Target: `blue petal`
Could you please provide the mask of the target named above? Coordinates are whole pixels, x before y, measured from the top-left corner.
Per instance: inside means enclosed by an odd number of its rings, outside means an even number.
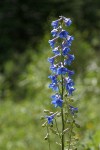
[[[59,21],[57,20],[53,21],[52,21],[51,25],[53,28],[57,28],[59,24]]]
[[[68,34],[69,33],[64,30],[63,30],[59,33],[59,37],[62,38],[67,38]]]
[[[66,26],[70,26],[72,23],[71,19],[69,18],[65,18],[64,21]]]

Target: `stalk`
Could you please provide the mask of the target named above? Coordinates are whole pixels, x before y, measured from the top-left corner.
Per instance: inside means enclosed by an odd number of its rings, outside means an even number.
[[[68,150],[70,150],[71,140],[72,133],[73,127],[73,123],[72,121],[71,127],[70,136],[69,137],[69,141]]]
[[[63,135],[64,127],[64,120],[63,107],[61,108],[61,112],[62,124],[62,141],[61,139],[62,146],[62,150],[64,150],[64,133]],[[62,82],[62,90],[61,97],[63,101],[63,76],[61,74]]]
[[[49,150],[51,150],[50,142],[49,131],[48,127],[47,125],[47,130],[48,138]]]

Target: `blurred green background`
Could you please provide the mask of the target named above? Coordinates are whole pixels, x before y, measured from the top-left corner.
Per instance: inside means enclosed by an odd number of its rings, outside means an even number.
[[[50,81],[47,76],[50,74],[49,68],[49,64],[46,59],[52,55],[51,49],[47,41],[51,38],[50,32],[51,28],[51,21],[58,18],[59,15],[72,18],[73,24],[68,30],[75,38],[75,39],[72,45],[72,53],[75,53],[76,58],[72,66],[76,73],[74,77],[76,90],[74,94],[74,97],[79,108],[78,122],[79,122],[82,128],[78,131],[78,135],[80,139],[78,146],[78,150],[100,150],[100,104],[99,100],[100,96],[100,0],[47,0],[43,1],[39,0],[38,1],[32,0],[2,0],[0,3],[0,150],[41,150],[39,149],[48,150],[48,145],[43,139],[44,135],[45,137],[46,132],[41,126],[40,118],[43,114],[43,109],[53,109],[50,105],[50,100],[51,90],[47,88]],[[52,150],[59,148],[53,144]]]

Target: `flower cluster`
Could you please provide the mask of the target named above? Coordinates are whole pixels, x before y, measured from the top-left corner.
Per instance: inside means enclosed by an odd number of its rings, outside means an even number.
[[[74,83],[72,79],[72,75],[74,74],[74,71],[68,69],[66,66],[70,66],[72,62],[75,58],[73,54],[70,54],[71,50],[70,47],[74,38],[73,36],[69,35],[69,33],[65,30],[63,29],[62,24],[63,24],[68,27],[70,26],[72,22],[70,18],[66,18],[62,16],[59,16],[61,17],[57,20],[52,22],[51,24],[53,28],[52,32],[51,30],[51,34],[53,37],[53,39],[49,40],[49,43],[52,49],[54,56],[48,58],[48,60],[51,66],[50,67],[51,72],[52,70],[52,74],[47,78],[50,78],[52,82],[49,86],[52,90],[56,92],[56,94],[51,97],[52,99],[51,105],[52,104],[56,107],[62,107],[63,105],[64,100],[62,99],[61,92],[60,86],[62,83],[63,81],[63,90],[66,90],[68,96],[72,95],[73,91],[75,90],[74,85]],[[72,106],[73,107],[68,106],[72,113],[73,112],[72,108],[75,108]],[[59,40],[59,45],[58,43]],[[61,80],[60,78],[61,76]]]

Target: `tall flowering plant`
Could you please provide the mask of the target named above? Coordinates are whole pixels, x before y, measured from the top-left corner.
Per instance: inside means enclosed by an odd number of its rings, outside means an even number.
[[[53,39],[49,40],[49,43],[52,49],[52,51],[54,55],[53,56],[48,58],[48,60],[50,64],[51,75],[47,76],[51,81],[49,88],[51,88],[54,92],[54,93],[51,97],[51,103],[54,107],[55,108],[55,112],[51,112],[48,110],[44,110],[45,116],[42,118],[46,120],[45,121],[42,125],[42,126],[47,128],[47,133],[44,140],[48,140],[49,146],[49,150],[51,150],[51,140],[50,135],[51,137],[52,133],[59,137],[59,141],[55,141],[61,148],[61,150],[77,150],[76,141],[77,141],[77,137],[75,132],[75,128],[79,128],[79,125],[78,125],[76,120],[78,109],[77,107],[73,106],[75,104],[71,104],[74,102],[72,95],[75,89],[74,86],[74,82],[72,78],[73,74],[74,76],[74,71],[69,69],[69,67],[75,58],[73,54],[71,54],[71,49],[70,49],[72,42],[74,39],[74,37],[70,35],[69,34],[64,28],[65,26],[69,27],[72,23],[71,19],[63,16],[60,16],[58,20],[53,21],[51,24],[53,28],[51,32]]]

